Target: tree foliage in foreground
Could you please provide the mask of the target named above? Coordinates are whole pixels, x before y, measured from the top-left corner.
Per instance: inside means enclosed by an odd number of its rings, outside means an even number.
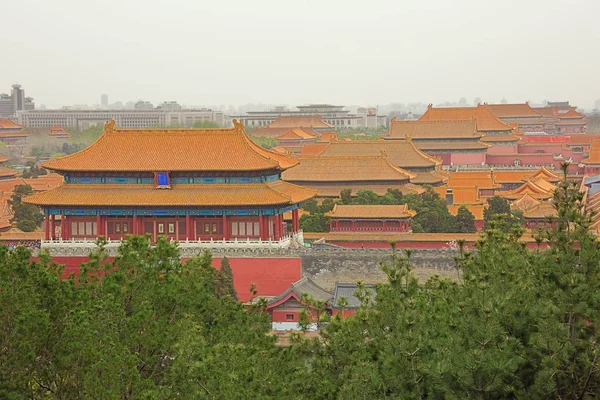
[[[79,278],[59,279],[60,268],[45,257],[29,265],[29,252],[21,247],[12,251],[0,246],[0,303],[3,311],[0,315],[0,398],[14,399],[27,398],[39,399],[198,398],[252,398],[256,392],[278,398],[281,387],[270,385],[284,369],[274,362],[279,356],[272,337],[265,335],[269,325],[266,315],[253,309],[247,310],[230,296],[216,297],[215,280],[216,271],[210,266],[211,258],[209,253],[181,264],[177,248],[162,240],[153,248],[145,237],[134,237],[122,246],[115,261],[108,263],[103,252],[95,253],[90,262],[83,265]]]
[[[378,286],[375,305],[364,304],[353,318],[342,320],[336,317],[322,333],[322,341],[303,342],[299,347],[310,357],[309,370],[301,372],[301,387],[304,392],[315,392],[315,398],[496,398],[574,399],[595,398],[600,391],[598,349],[600,314],[600,247],[596,237],[589,233],[589,216],[581,214],[582,196],[574,184],[563,181],[554,199],[559,215],[558,229],[543,232],[538,239],[539,249],[529,250],[519,239],[523,232],[520,226],[511,226],[502,216],[491,221],[489,228],[478,243],[476,252],[465,249],[462,242],[455,262],[459,280],[453,281],[435,277],[420,286],[411,275],[410,250],[404,254],[395,253],[381,266],[388,276],[389,284]]]
[[[257,308],[246,309],[229,295],[218,296],[216,274],[208,254],[181,264],[175,247],[162,240],[153,248],[145,237],[133,237],[121,247],[117,259],[109,263],[100,251],[85,265],[79,278],[60,281],[60,269],[45,257],[30,265],[28,250],[0,248],[0,397],[9,399],[156,398],[245,398],[350,399],[378,398],[589,399],[600,393],[598,350],[600,314],[600,247],[596,237],[588,233],[590,218],[581,212],[582,197],[575,185],[563,181],[554,197],[558,213],[557,229],[540,232],[537,248],[529,249],[519,240],[523,232],[519,225],[510,227],[503,217],[495,217],[473,251],[460,243],[456,258],[456,280],[434,277],[421,284],[412,276],[411,251],[395,251],[381,266],[389,282],[377,287],[375,300],[366,285],[359,284],[356,295],[363,303],[354,316],[346,319],[334,315],[317,340],[297,337],[290,348],[278,349],[268,334],[268,318]]]

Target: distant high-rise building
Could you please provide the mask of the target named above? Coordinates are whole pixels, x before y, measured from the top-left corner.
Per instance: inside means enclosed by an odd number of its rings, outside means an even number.
[[[594,108],[596,109],[594,110],[600,111],[600,99],[597,99],[595,102]]]
[[[144,109],[153,109],[154,107],[152,103],[148,101],[147,101],[140,100],[136,102],[134,106],[134,109],[139,109],[137,110]]]
[[[175,101],[166,101],[162,103],[156,108],[158,108],[163,110],[167,110],[171,111],[180,110],[182,109],[181,105],[177,104],[179,103]]]
[[[19,84],[12,85],[11,95],[6,94],[4,93],[0,94],[0,117],[10,117],[15,115],[16,111],[27,110],[35,110],[35,105],[32,97],[25,97],[25,93]]]
[[[102,94],[101,97],[101,106],[105,108],[107,108],[109,103],[108,102],[108,95],[106,94]]]

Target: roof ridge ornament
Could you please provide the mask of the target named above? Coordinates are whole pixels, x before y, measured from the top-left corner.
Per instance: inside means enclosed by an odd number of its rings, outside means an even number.
[[[244,130],[244,124],[240,121],[236,120],[238,119],[233,119],[232,122],[234,126],[235,129],[241,132],[245,131]]]
[[[105,122],[104,129],[104,133],[106,134],[110,134],[115,132],[115,128],[114,128],[116,121],[114,120],[107,121]]]

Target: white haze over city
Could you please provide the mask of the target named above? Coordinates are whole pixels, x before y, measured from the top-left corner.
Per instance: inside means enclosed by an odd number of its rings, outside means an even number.
[[[76,104],[98,104],[102,93],[109,94],[111,102],[142,99],[157,103],[171,99],[187,105],[266,103],[294,105],[312,103],[372,105],[399,102],[438,103],[466,98],[470,104],[477,96],[484,101],[534,102],[570,100],[571,104],[590,109],[599,95],[600,0],[499,0],[339,1],[203,1],[193,0],[15,1],[3,0],[0,42],[3,57],[0,63],[0,92],[9,92],[11,84],[19,82],[36,103],[52,108]]]

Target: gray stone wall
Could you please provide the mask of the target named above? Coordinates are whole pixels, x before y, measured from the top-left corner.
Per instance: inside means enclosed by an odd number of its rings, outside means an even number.
[[[336,282],[354,282],[360,280],[366,283],[386,282],[386,277],[380,268],[380,263],[389,258],[391,249],[357,249],[340,247],[322,248],[303,248],[245,249],[241,248],[211,249],[214,258],[222,258],[226,256],[230,258],[301,258],[304,275],[313,279],[326,290],[333,290]],[[424,280],[433,275],[453,278],[457,277],[454,265],[454,257],[458,251],[448,248],[443,249],[413,249],[411,259],[414,268],[413,273],[420,280]],[[60,246],[48,248],[50,256],[87,256],[95,246],[90,244],[86,247],[75,247]],[[200,254],[204,250],[200,248],[181,248],[181,255],[185,258],[190,258]],[[112,246],[109,250],[109,255],[116,255],[116,247]]]

